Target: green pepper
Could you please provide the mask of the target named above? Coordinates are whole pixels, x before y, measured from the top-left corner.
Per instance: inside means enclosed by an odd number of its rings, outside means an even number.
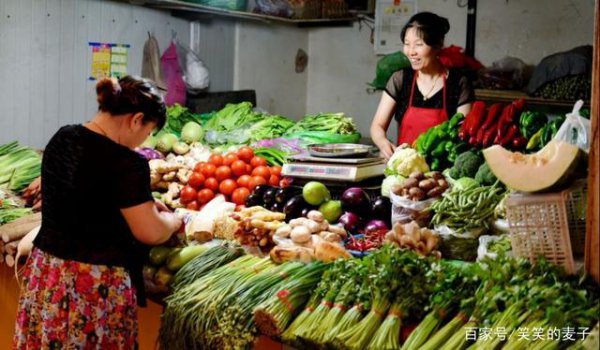
[[[446,147],[446,142],[442,141],[444,142],[439,142],[435,148],[431,153],[432,156],[435,157],[440,157],[444,155]]]
[[[464,119],[464,115],[462,113],[458,112],[451,118],[449,123],[449,127],[451,130],[456,128],[460,122]]]
[[[453,141],[446,141],[445,144],[445,150],[448,154],[449,153],[454,149],[455,145]]]
[[[529,138],[538,131],[546,125],[548,121],[546,115],[542,113],[538,112],[530,111],[526,111],[521,114],[519,121],[519,129],[521,133],[524,137]]]
[[[448,155],[448,161],[450,161],[450,162],[454,163],[458,155],[458,153],[453,149]]]
[[[529,140],[526,147],[527,150],[533,150],[537,149],[540,144],[542,140],[542,137],[545,131],[545,127],[543,127],[534,134]]]
[[[424,132],[419,135],[415,141],[415,146],[416,150],[420,153],[424,153],[423,152],[424,143],[427,137],[428,133],[429,132]]]
[[[445,136],[445,132],[438,128],[439,127],[435,127],[429,130],[428,132],[429,134],[423,145],[424,151],[427,153],[431,152]]]
[[[434,158],[430,165],[430,169],[433,171],[437,171],[440,170],[441,167],[440,160],[436,158],[435,160]]]

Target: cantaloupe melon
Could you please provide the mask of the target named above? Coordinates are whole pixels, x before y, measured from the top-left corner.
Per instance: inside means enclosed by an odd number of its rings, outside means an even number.
[[[556,189],[570,179],[576,169],[582,153],[578,147],[565,142],[552,140],[546,146],[536,153],[527,155],[517,152],[512,152],[498,145],[493,146],[483,150],[483,154],[492,171],[500,181],[510,188],[524,192],[541,192]]]

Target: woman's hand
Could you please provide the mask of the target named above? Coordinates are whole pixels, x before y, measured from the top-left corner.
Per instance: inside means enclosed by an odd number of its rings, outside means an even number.
[[[382,156],[387,160],[389,160],[392,156],[395,150],[395,147],[389,140],[385,139],[381,139],[377,144],[378,149],[379,148],[381,155]]]

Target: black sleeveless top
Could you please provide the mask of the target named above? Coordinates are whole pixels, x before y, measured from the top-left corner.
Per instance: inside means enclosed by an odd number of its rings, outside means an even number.
[[[446,79],[446,110],[449,119],[456,113],[458,107],[464,104],[472,102],[476,99],[470,82],[466,76],[458,69],[450,69]],[[409,105],[410,93],[415,72],[412,68],[406,68],[392,74],[384,90],[386,93],[396,101],[396,108],[395,119],[400,123]],[[443,109],[443,89],[439,90],[427,100],[424,99],[422,94],[415,84],[415,89],[412,102],[414,107]]]
[[[127,267],[138,294],[138,304],[144,306],[145,298],[142,271],[143,263],[149,248],[135,239],[120,210],[153,200],[150,188],[149,167],[147,161],[135,152],[115,142],[80,125],[64,126],[54,135],[45,148],[42,163],[42,188],[43,204],[41,229],[33,243],[36,247],[59,258],[100,265]]]

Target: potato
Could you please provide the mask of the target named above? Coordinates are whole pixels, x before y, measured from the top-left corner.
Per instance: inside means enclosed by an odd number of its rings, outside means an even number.
[[[402,193],[401,193],[404,188],[403,185],[398,184],[394,184],[391,188],[392,193],[396,194],[397,195],[402,195]]]
[[[413,178],[420,181],[421,179],[422,181],[425,177],[424,173],[419,171],[415,171],[409,175],[409,178]]]
[[[439,186],[435,187],[427,192],[427,196],[431,198],[438,197],[442,195],[445,191],[446,189],[442,187]]]
[[[424,191],[426,192],[436,187],[436,181],[432,179],[424,179],[426,180],[422,180],[418,183],[418,187]]]
[[[408,192],[408,193],[412,200],[419,201],[423,199],[425,197],[426,193],[421,189],[417,187],[412,187]]]
[[[445,189],[447,189],[449,186],[448,182],[444,179],[440,179],[438,180],[437,181],[437,186],[441,187]]]
[[[419,182],[420,181],[414,178],[407,178],[407,179],[403,181],[402,186],[405,188],[410,188],[418,186]]]
[[[306,219],[308,220],[305,220],[303,226],[305,226],[311,234],[312,233],[317,233],[320,229],[320,224],[313,220],[309,219]]]
[[[433,171],[429,173],[429,177],[434,179],[437,180],[444,179],[444,178],[443,174],[438,171]]]

